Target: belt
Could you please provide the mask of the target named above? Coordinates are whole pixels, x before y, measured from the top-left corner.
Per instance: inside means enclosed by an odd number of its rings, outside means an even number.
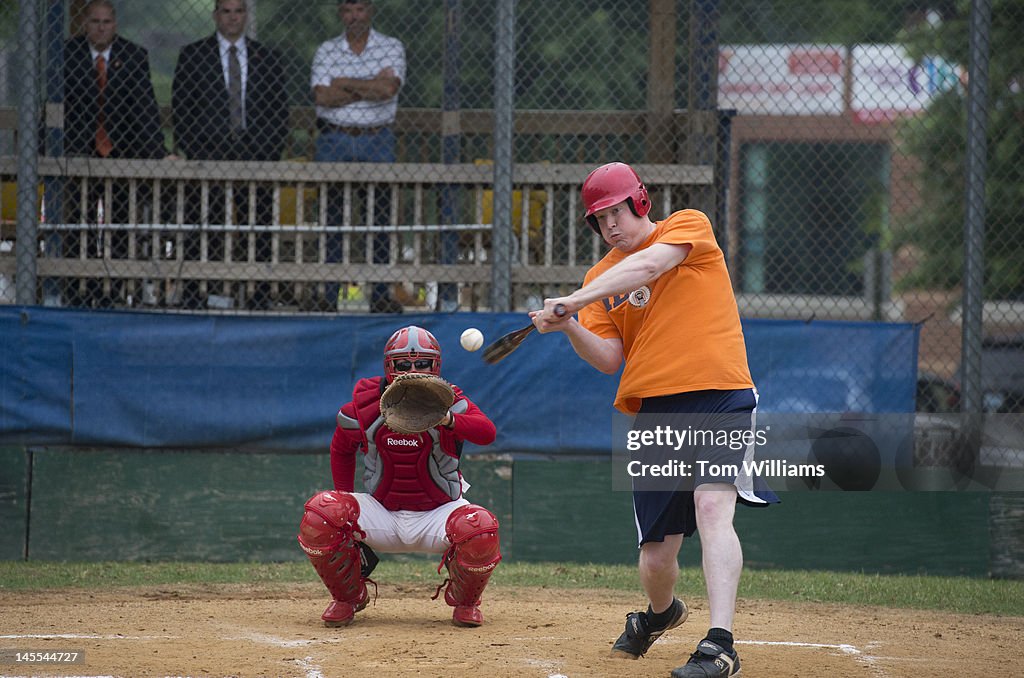
[[[376,134],[387,128],[387,125],[368,127],[353,127],[336,125],[322,120],[318,120],[318,129],[322,132],[331,132],[345,134],[351,136],[371,135]]]

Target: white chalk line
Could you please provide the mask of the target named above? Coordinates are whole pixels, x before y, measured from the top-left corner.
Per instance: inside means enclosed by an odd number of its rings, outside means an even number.
[[[250,632],[243,635],[226,637],[223,640],[245,640],[257,643],[261,643],[273,646],[287,648],[308,647],[312,645],[339,643],[340,639],[335,638],[322,640],[288,640],[268,634],[257,632]],[[305,672],[305,678],[325,678],[319,665],[314,657],[307,656],[301,659],[292,660]],[[346,639],[351,641],[351,636]],[[366,633],[362,635],[369,637]]]
[[[872,650],[881,643],[872,642],[863,648],[847,643],[819,643],[792,641],[746,640],[737,640],[734,644],[803,648],[814,650],[820,649],[837,651],[852,658],[856,662],[863,665],[879,678],[886,678],[890,675],[877,663],[881,660],[907,662],[922,661],[903,657],[882,656],[873,654]],[[663,637],[657,643],[662,644],[680,644],[687,642],[680,639]]]
[[[226,636],[221,639],[230,641],[243,640],[285,648],[307,647],[308,646],[321,643],[326,641],[305,639],[297,640],[287,640],[268,634],[257,632],[251,632],[240,635],[234,636]],[[326,642],[337,642],[335,639]]]
[[[223,637],[224,640],[246,640],[252,642],[265,644],[278,647],[287,648],[307,647],[313,645],[340,642],[339,639],[313,640],[289,640],[259,632],[251,631],[243,635]],[[305,678],[325,678],[321,668],[314,657],[307,656],[301,659],[293,660],[304,673]]]
[[[850,656],[859,662],[864,664],[879,676],[888,676],[887,672],[877,665],[878,660],[903,661],[924,661],[907,658],[869,654],[868,650],[873,649],[879,643],[871,643],[863,649],[849,643],[816,643],[793,641],[737,640],[736,645],[773,646],[836,650]],[[0,639],[66,639],[105,640],[155,640],[180,639],[180,636],[165,635],[147,636],[129,636],[118,634],[0,634]],[[316,640],[289,640],[262,633],[253,632],[242,635],[224,637],[223,640],[244,640],[286,648],[306,647],[326,643],[337,643],[338,639]],[[305,673],[306,678],[324,678],[320,668],[311,655],[301,659],[294,660]],[[545,660],[526,658],[525,664],[549,670],[558,667],[562,662],[555,660]],[[515,637],[516,641],[541,640],[571,640],[570,637],[547,636],[542,638],[530,637]],[[70,678],[109,678],[105,676],[69,677]],[[13,678],[1,674],[0,678]]]
[[[863,650],[851,644],[845,643],[836,644],[799,642],[795,641],[775,641],[739,640],[734,644],[793,647],[802,647],[812,649],[824,649],[837,650],[852,657],[855,661],[864,665],[876,676],[880,678],[886,678],[890,675],[881,667],[876,664],[879,659],[902,660],[902,658],[884,657],[868,654],[865,650],[875,647],[878,643],[871,643]]]
[[[145,636],[129,636],[118,634],[8,634],[0,635],[0,639],[68,639],[135,640],[180,639],[180,636],[167,635]]]
[[[853,645],[849,644],[837,644],[811,643],[791,641],[769,641],[747,640],[736,640],[735,644],[761,645],[776,646],[805,647],[809,648],[836,649],[848,654],[862,654],[862,651]]]
[[[557,671],[564,662],[557,660],[548,660],[532,658],[525,658],[520,661],[529,667],[539,669],[546,672]]]
[[[305,678],[325,678],[319,666],[312,657],[307,657],[295,661],[304,672],[305,670]]]

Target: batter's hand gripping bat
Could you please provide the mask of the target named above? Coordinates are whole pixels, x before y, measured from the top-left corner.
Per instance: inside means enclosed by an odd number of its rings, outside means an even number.
[[[484,349],[482,357],[483,361],[488,364],[494,364],[500,361],[516,350],[535,328],[533,323],[521,329],[505,334]],[[554,309],[555,316],[564,317],[566,313],[565,305],[557,304]]]

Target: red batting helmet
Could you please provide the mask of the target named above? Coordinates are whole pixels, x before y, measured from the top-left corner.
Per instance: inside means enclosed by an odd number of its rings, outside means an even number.
[[[647,190],[639,176],[629,165],[619,162],[613,162],[599,167],[591,172],[583,184],[581,193],[585,211],[585,218],[594,231],[601,233],[594,213],[627,200],[632,212],[639,217],[647,215],[650,210],[651,205]]]
[[[439,375],[441,367],[441,348],[435,337],[428,331],[417,326],[409,326],[400,329],[393,334],[387,342],[384,349],[384,367],[386,380],[391,382],[396,374],[413,371]],[[410,366],[399,369],[397,363],[403,361],[410,361]],[[421,367],[415,363],[422,360],[430,360],[429,366],[425,364]]]

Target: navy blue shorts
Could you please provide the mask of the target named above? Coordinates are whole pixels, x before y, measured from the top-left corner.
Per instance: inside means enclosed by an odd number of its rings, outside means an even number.
[[[721,475],[717,470],[742,463],[746,447],[739,448],[734,445],[712,443],[689,446],[680,451],[669,449],[667,453],[676,461],[691,464],[692,475],[680,479],[673,490],[644,490],[644,484],[634,480],[633,502],[640,546],[649,541],[660,542],[668,535],[681,534],[689,538],[696,530],[693,488],[702,483],[734,483],[735,475]],[[644,399],[632,427],[651,430],[656,426],[669,426],[678,431],[686,429],[704,431],[750,430],[753,425],[753,414],[756,409],[756,398],[753,388],[727,391],[713,390],[698,391]],[[714,469],[715,473],[699,472],[703,469]]]

